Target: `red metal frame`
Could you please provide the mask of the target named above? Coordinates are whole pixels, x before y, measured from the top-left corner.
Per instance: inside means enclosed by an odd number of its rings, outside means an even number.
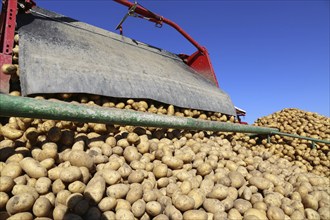
[[[1,35],[0,42],[0,68],[4,64],[12,64],[12,51],[14,44],[14,40],[16,21],[16,15],[18,11],[17,0],[4,0],[0,17],[1,18],[0,25],[0,31]],[[0,92],[5,93],[9,93],[9,86],[10,76],[3,73],[0,69]],[[31,0],[25,0],[23,11],[28,11],[32,7],[36,4]]]
[[[1,31],[0,50],[0,67],[4,64],[12,63],[12,51],[14,43],[14,38],[16,21],[17,5],[17,0],[10,0],[4,2],[2,7],[1,16],[1,21],[0,25]],[[8,93],[9,91],[9,86],[10,76],[6,74],[4,74],[0,69],[0,91],[4,93]]]
[[[211,62],[207,49],[203,47],[197,42],[177,24],[170,20],[154,13],[138,5],[137,5],[135,9],[135,13],[139,14],[151,21],[159,25],[165,23],[169,25],[175,29],[187,39],[191,43],[199,50],[189,56],[182,54],[180,56],[183,60],[185,62],[199,73],[203,75],[215,83],[219,88],[219,85],[213,68]],[[136,4],[125,0],[113,0],[116,2],[126,6],[129,8],[133,7]]]

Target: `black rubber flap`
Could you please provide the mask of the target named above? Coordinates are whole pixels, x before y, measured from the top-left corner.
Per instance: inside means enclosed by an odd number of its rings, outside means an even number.
[[[124,98],[142,98],[155,100],[181,107],[225,113],[231,115],[236,115],[234,106],[228,95],[222,91],[209,81],[181,61],[177,55],[131,39],[69,18],[40,8],[34,8],[32,14],[18,15],[18,29],[20,36],[20,51],[19,60],[22,91],[23,95],[46,93],[85,93]]]

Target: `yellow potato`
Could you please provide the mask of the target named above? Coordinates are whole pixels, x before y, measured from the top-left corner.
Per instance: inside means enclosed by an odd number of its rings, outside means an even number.
[[[51,188],[51,185],[52,183],[50,179],[46,177],[43,177],[39,178],[36,182],[35,187],[36,191],[40,194],[45,194],[49,192]]]
[[[195,219],[202,220],[207,220],[208,218],[208,216],[206,212],[205,211],[197,210],[189,210],[185,212],[184,212],[183,216],[183,220],[191,220]]]
[[[0,192],[10,192],[15,184],[14,180],[11,177],[7,176],[0,176]]]
[[[140,199],[136,201],[132,204],[132,211],[133,215],[137,218],[140,218],[145,212],[146,204],[144,200]]]
[[[43,167],[41,166],[39,162],[30,157],[26,157],[19,163],[23,170],[31,177],[35,178],[46,177],[47,175],[47,170]]]
[[[116,199],[112,197],[104,197],[98,204],[98,208],[103,212],[109,211],[116,207],[117,203]]]
[[[29,211],[32,207],[35,201],[35,199],[32,194],[26,193],[21,193],[23,194],[16,195],[10,198],[7,203],[6,206],[6,211],[12,215],[21,212]]]
[[[4,192],[0,192],[0,209],[1,209],[5,208],[7,203],[9,199],[9,195],[8,194]]]
[[[35,202],[33,206],[33,214],[38,217],[45,217],[49,216],[49,215],[52,211],[52,205],[49,200],[45,197],[39,197]]]
[[[80,169],[78,167],[74,166],[72,166],[62,169],[61,173],[60,173],[59,177],[62,181],[67,183],[71,183],[82,178],[82,174]]]
[[[40,196],[39,195],[35,188],[31,186],[25,185],[15,185],[13,188],[11,193],[14,195],[19,195],[24,193],[28,193],[32,195],[33,195],[34,199],[36,199]]]
[[[11,216],[8,218],[6,219],[9,220],[33,220],[33,215],[29,212],[21,212],[16,214],[15,214]]]
[[[105,181],[102,176],[98,175],[100,176],[94,176],[88,183],[84,191],[84,196],[87,198],[92,199],[90,200],[96,203],[96,204],[100,202],[106,189],[106,185]]]

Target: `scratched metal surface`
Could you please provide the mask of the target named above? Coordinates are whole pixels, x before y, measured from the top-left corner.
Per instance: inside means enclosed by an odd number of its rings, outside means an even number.
[[[46,93],[85,93],[124,98],[139,98],[155,100],[180,107],[219,112],[231,115],[236,115],[233,103],[227,94],[184,63],[177,55],[114,33],[75,20],[40,8],[35,8],[32,13],[18,16],[18,29],[20,36],[20,53],[19,60],[22,91],[23,95]]]

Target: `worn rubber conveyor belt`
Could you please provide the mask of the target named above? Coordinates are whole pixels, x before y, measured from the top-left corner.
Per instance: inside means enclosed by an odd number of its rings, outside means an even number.
[[[35,7],[30,14],[18,15],[18,30],[20,37],[20,49],[19,60],[22,94],[25,96],[33,94],[54,93],[87,93],[114,97],[150,99],[181,107],[224,113],[230,115],[236,115],[233,103],[228,95],[184,63],[177,55],[134,40],[43,9]]]

